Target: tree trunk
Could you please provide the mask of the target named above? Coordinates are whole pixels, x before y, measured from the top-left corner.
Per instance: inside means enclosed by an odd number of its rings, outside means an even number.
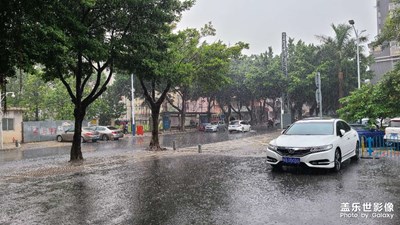
[[[238,120],[242,120],[242,116],[241,111],[242,104],[240,103],[237,104],[238,109],[236,111],[232,106],[231,108],[238,116],[239,117],[234,119]]]
[[[211,97],[208,97],[207,99],[208,103],[207,108],[207,114],[208,122],[211,122],[212,112],[211,114],[211,109],[213,105],[212,106],[212,101],[213,101]]]
[[[152,125],[152,136],[149,147],[149,150],[154,151],[164,150],[160,147],[159,138],[159,128],[158,124],[160,112],[160,106],[158,105],[152,105],[151,109]]]
[[[339,99],[343,98],[344,96],[344,76],[343,72],[340,71],[338,74],[339,84],[339,90],[338,95],[339,93]],[[337,108],[341,108],[342,106],[340,102],[338,102],[338,106],[340,106]]]
[[[82,125],[83,119],[85,115],[85,110],[76,106],[75,107],[74,111],[75,123],[73,140],[71,148],[70,157],[70,161],[78,161],[83,160],[83,157],[81,149],[81,139]]]
[[[36,104],[35,109],[35,121],[39,121],[39,108]]]
[[[269,112],[265,113],[266,109],[266,100],[263,100],[262,105],[260,116],[260,118],[261,124],[266,121],[269,121],[269,117],[268,113]],[[266,115],[266,119],[264,119],[264,115]]]
[[[254,108],[251,107],[253,106],[250,107],[246,105],[246,108],[249,114],[250,118],[250,124],[254,125],[254,117],[253,119]]]
[[[160,147],[159,138],[159,133],[158,122],[160,111],[161,106],[164,101],[166,98],[167,94],[171,87],[171,83],[168,83],[164,90],[162,92],[161,96],[156,101],[155,87],[156,83],[155,80],[152,80],[152,86],[151,95],[147,88],[144,82],[143,78],[139,77],[139,79],[141,86],[142,87],[144,96],[147,102],[150,106],[151,107],[152,125],[152,138],[150,142],[149,149],[155,151],[166,150]]]
[[[180,129],[181,131],[185,131],[185,127],[186,113],[186,92],[183,92],[181,98],[182,96],[182,103],[181,112],[180,125]]]

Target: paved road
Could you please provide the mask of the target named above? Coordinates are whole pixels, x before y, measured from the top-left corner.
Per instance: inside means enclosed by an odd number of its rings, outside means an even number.
[[[341,172],[336,174],[323,170],[306,170],[299,168],[288,168],[280,172],[272,171],[265,161],[265,149],[267,142],[277,134],[268,134],[203,145],[202,153],[198,153],[196,146],[180,148],[176,151],[150,152],[141,150],[131,151],[89,151],[85,153],[86,159],[83,163],[73,164],[67,162],[68,156],[54,156],[37,159],[28,159],[0,164],[0,224],[204,224],[393,224],[400,225],[400,167],[399,160],[390,158],[372,159],[363,159],[356,163],[345,163]]]

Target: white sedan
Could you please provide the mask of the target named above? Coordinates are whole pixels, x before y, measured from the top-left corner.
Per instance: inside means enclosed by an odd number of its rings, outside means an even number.
[[[342,162],[348,159],[358,160],[360,156],[360,146],[358,133],[353,129],[344,121],[340,119],[314,119],[312,120],[301,120],[294,123],[288,128],[281,133],[283,134],[270,142],[267,149],[267,161],[273,168],[280,168],[284,165],[299,165],[301,164],[316,168],[330,168],[336,171],[340,171]]]
[[[251,126],[247,121],[239,120],[234,120],[229,122],[228,130],[230,133],[234,131],[240,132],[244,132],[249,131],[251,130]]]

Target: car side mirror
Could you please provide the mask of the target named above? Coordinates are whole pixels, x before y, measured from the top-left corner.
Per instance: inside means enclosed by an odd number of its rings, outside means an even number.
[[[346,133],[345,130],[341,129],[340,130],[340,137],[343,137],[345,134]]]

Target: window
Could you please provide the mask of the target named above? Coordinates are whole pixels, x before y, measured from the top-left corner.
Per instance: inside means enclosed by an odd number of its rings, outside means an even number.
[[[2,121],[2,127],[3,131],[12,130],[14,130],[14,119],[10,118],[3,118]]]
[[[342,121],[338,121],[337,124],[337,135],[339,136],[341,135],[340,131],[341,129],[345,131],[346,133],[351,130],[350,126],[344,122]]]
[[[286,130],[285,134],[290,135],[332,135],[333,133],[333,123],[331,122],[304,122],[300,123],[294,123],[291,127]]]

